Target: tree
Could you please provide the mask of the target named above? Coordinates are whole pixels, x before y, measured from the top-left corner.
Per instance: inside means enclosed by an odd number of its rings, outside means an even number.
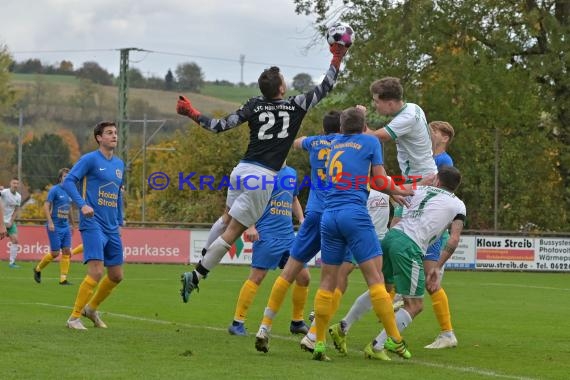
[[[24,143],[22,147],[22,167],[23,179],[29,186],[31,190],[42,190],[57,179],[58,170],[63,167],[71,167],[70,156],[70,152],[68,147],[60,136],[53,134],[45,134],[40,137],[33,137],[31,141]],[[17,151],[15,151],[13,157],[13,163],[17,163]]]
[[[570,189],[570,98],[568,68],[568,45],[570,4],[564,0],[509,2],[497,0],[417,0],[353,1],[338,8],[330,0],[294,0],[299,13],[316,13],[320,22],[319,30],[339,16],[357,31],[357,39],[346,62],[346,71],[351,73],[341,79],[342,105],[365,104],[370,100],[368,85],[380,76],[396,76],[402,79],[406,98],[423,106],[430,120],[448,120],[455,126],[457,135],[450,149],[465,179],[459,191],[471,211],[468,222],[469,228],[493,228],[494,159],[499,163],[499,229],[518,229],[519,225],[532,222],[550,230],[569,230]],[[388,164],[393,167],[392,144],[386,144]],[[387,121],[372,116],[371,121],[381,126]],[[551,210],[549,217],[543,212],[544,208]],[[541,178],[533,182],[528,178]]]
[[[113,85],[113,75],[109,73],[104,69],[96,62],[89,61],[91,62],[85,62],[80,69],[76,71],[76,77],[84,79],[88,79],[95,83],[103,85]]]
[[[169,69],[165,76],[164,80],[165,86],[164,85],[165,90],[170,91],[174,89],[174,76],[171,70]]]
[[[72,62],[67,60],[62,60],[59,65],[58,71],[62,74],[72,74],[74,71],[74,67]]]
[[[146,86],[146,81],[140,70],[136,68],[129,68],[128,71],[128,77],[129,85],[133,88],[145,88]]]
[[[300,73],[294,76],[293,79],[292,87],[296,90],[300,92],[305,92],[309,90],[314,87],[314,83],[311,76],[309,74],[305,73]]]
[[[12,60],[10,56],[6,46],[0,44],[0,115],[4,115],[4,114],[13,104],[15,100],[15,92],[10,85],[10,74],[8,69],[12,62]],[[1,120],[0,123],[1,126]]]
[[[191,62],[178,65],[175,71],[177,79],[178,87],[181,90],[185,90],[195,92],[199,92],[200,88],[204,86],[204,76],[200,67],[195,63]]]

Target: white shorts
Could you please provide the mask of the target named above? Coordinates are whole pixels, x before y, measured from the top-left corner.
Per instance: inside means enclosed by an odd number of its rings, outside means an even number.
[[[275,178],[277,174],[275,171],[253,164],[240,162],[232,171],[230,178],[230,186],[227,194],[226,205],[230,209],[229,215],[247,228],[253,225],[261,218],[271,196],[274,186]]]

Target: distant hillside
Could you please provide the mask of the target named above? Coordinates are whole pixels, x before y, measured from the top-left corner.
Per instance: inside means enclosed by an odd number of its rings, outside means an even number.
[[[195,106],[203,112],[210,113],[217,111],[230,112],[235,110],[250,97],[259,95],[259,91],[257,88],[245,87],[237,87],[208,84],[202,90],[200,94],[190,93],[182,93],[190,98]],[[53,85],[57,85],[60,91],[63,96],[71,96],[77,89],[79,84],[79,80],[73,76],[55,75],[23,74],[12,74],[12,84],[17,88],[22,88],[31,86],[39,80]],[[128,97],[133,99],[138,98],[147,102],[164,114],[173,114],[179,92],[172,91],[166,91],[130,88]],[[118,91],[116,86],[100,86],[109,97],[117,101],[117,93]]]

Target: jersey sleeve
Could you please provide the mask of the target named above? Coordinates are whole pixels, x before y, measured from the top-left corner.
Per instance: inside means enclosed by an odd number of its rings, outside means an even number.
[[[402,112],[391,121],[385,128],[386,130],[395,141],[398,138],[411,132],[415,122],[415,118],[414,114],[406,112]]]
[[[313,107],[329,93],[333,87],[338,75],[338,71],[335,67],[331,65],[321,83],[306,93],[298,95],[293,98],[293,102],[306,112]]]
[[[86,176],[91,167],[92,163],[91,155],[83,155],[79,160],[72,168],[66,177],[62,185],[62,186],[65,191],[70,197],[75,204],[80,208],[87,204],[81,196],[78,190],[76,185],[82,178]]]
[[[378,165],[383,165],[383,161],[382,146],[381,147],[379,140],[376,138],[370,139],[371,143],[371,163],[373,166]]]
[[[311,144],[315,138],[314,136],[310,136],[303,139],[302,144],[302,149],[306,151],[310,151]]]
[[[46,200],[46,202],[53,203],[55,196],[55,190],[56,186],[53,186],[49,191]]]
[[[231,113],[223,118],[219,119],[211,118],[207,116],[203,115],[199,116],[198,122],[203,128],[209,131],[214,133],[218,133],[226,131],[236,127],[247,121],[253,112],[251,105],[252,105],[255,98],[251,98],[235,112]]]

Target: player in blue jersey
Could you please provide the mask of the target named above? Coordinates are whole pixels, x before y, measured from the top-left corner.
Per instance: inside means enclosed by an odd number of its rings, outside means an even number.
[[[186,272],[181,275],[182,288],[180,293],[184,302],[188,302],[190,294],[197,288],[199,283],[221,260],[240,235],[250,226],[256,223],[263,213],[273,190],[272,179],[281,168],[308,111],[327,95],[331,91],[339,72],[341,61],[349,48],[334,43],[330,48],[333,57],[330,65],[321,83],[308,92],[285,98],[287,85],[278,67],[272,67],[266,70],[260,75],[258,82],[262,95],[250,99],[238,110],[221,119],[213,119],[202,114],[193,107],[189,99],[181,97],[177,104],[177,113],[189,117],[208,131],[216,133],[227,131],[247,122],[250,129],[250,137],[248,147],[244,157],[231,173],[230,179],[232,186],[228,189],[225,212],[212,226],[207,240],[203,258],[192,272]],[[246,184],[249,178],[250,185]]]
[[[60,274],[59,285],[72,285],[67,279],[69,270],[71,257],[71,237],[74,226],[71,210],[71,199],[62,187],[61,184],[69,172],[69,168],[61,168],[58,173],[58,183],[49,190],[44,206],[44,211],[47,219],[46,228],[48,237],[50,244],[50,253],[45,254],[41,260],[34,269],[34,279],[37,283],[41,283],[41,271],[50,263],[61,254],[60,265]]]
[[[432,290],[425,288],[431,296],[433,309],[441,328],[441,332],[433,343],[425,348],[438,348],[455,347],[457,342],[451,326],[451,319],[449,309],[449,305],[445,291],[438,285]],[[348,314],[330,329],[331,336],[338,351],[347,354],[347,346],[346,337],[353,323],[359,319],[371,309],[368,292],[365,292],[355,300]],[[445,150],[453,138],[454,134],[453,128],[448,122],[437,121],[429,123],[434,157],[438,170],[445,166],[453,166],[453,161]],[[446,230],[440,239],[430,245],[423,257],[423,266],[426,273],[431,273],[436,270],[443,275],[443,263],[439,261],[441,249],[446,246],[449,234]],[[401,295],[397,293],[393,308],[397,311],[404,302]],[[375,357],[382,354],[374,354],[369,346],[366,355]]]
[[[94,130],[94,137],[99,146],[97,150],[83,155],[73,167],[63,183],[63,187],[80,210],[80,220],[79,227],[84,247],[83,260],[87,267],[87,273],[79,288],[71,315],[66,323],[70,329],[86,330],[80,319],[82,315],[91,320],[95,327],[106,328],[106,324],[101,319],[97,310],[99,306],[123,279],[123,248],[119,230],[123,223],[122,199],[121,188],[123,184],[124,162],[113,154],[118,140],[116,123],[104,121],[97,124]],[[105,266],[108,272],[105,276]]]
[[[296,139],[293,145],[294,149],[302,149],[308,151],[311,170],[311,184],[306,184],[304,180],[299,187],[309,186],[310,190],[308,201],[305,211],[305,218],[291,248],[291,255],[279,277],[275,280],[262,321],[257,334],[255,346],[258,351],[268,352],[269,346],[269,335],[274,318],[280,309],[290,285],[301,272],[307,263],[319,252],[321,245],[320,225],[321,217],[324,206],[324,195],[327,189],[326,179],[326,161],[329,155],[331,142],[340,131],[340,113],[336,111],[330,111],[323,118],[323,127],[324,135],[320,135],[308,137],[304,136]]]
[[[277,174],[277,180],[269,202],[262,216],[255,225],[247,229],[245,234],[253,243],[253,254],[250,274],[248,279],[244,282],[239,295],[232,325],[227,329],[231,335],[247,335],[244,325],[248,310],[257,292],[259,286],[270,269],[283,268],[289,256],[292,243],[295,237],[292,216],[294,215],[302,225],[304,218],[302,208],[297,198],[297,175],[295,169],[285,165]],[[307,300],[310,277],[309,272],[306,268],[297,275],[293,292],[293,313],[290,328],[291,333],[306,333],[308,328],[304,321],[303,311]]]
[[[450,236],[449,232],[447,229],[438,240],[428,248],[426,254],[423,258],[423,264],[425,273],[437,272],[440,276],[436,286],[432,289],[426,287],[432,301],[432,308],[440,326],[440,332],[434,342],[424,347],[430,349],[438,349],[456,347],[458,342],[452,327],[451,316],[448,297],[445,291],[441,286],[441,282],[444,271],[444,264],[447,258],[441,256],[441,251],[446,246]],[[453,160],[446,150],[453,139],[454,135],[454,129],[450,123],[443,121],[434,121],[429,124],[431,133],[433,156],[438,169],[439,170],[446,166],[453,166]]]
[[[333,311],[333,294],[337,285],[339,267],[343,262],[348,248],[352,253],[361,270],[369,288],[371,301],[376,315],[388,332],[389,337],[385,343],[386,350],[395,352],[403,358],[412,357],[397,328],[390,296],[386,290],[381,270],[382,266],[382,253],[374,227],[367,209],[368,189],[371,186],[389,193],[401,204],[405,203],[403,196],[413,194],[412,186],[404,187],[396,186],[386,174],[383,165],[381,145],[377,138],[362,134],[365,129],[365,113],[355,107],[345,110],[341,115],[341,135],[333,140],[327,164],[327,174],[333,185],[326,193],[325,206],[321,222],[321,250],[322,260],[320,285],[315,296],[314,304],[317,342],[314,348],[313,360],[328,360],[325,343],[326,333]]]

